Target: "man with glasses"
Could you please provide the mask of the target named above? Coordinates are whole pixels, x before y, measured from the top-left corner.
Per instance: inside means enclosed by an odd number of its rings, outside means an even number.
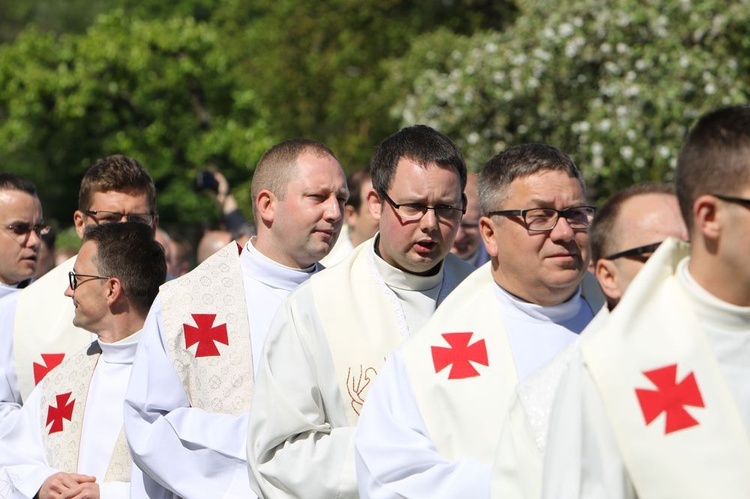
[[[88,497],[129,498],[131,474],[140,475],[132,463],[122,429],[123,421],[122,405],[141,329],[151,304],[166,276],[164,250],[154,239],[153,230],[141,223],[91,225],[87,229],[72,271],[68,273],[69,285],[64,294],[72,303],[74,325],[94,334],[97,338],[90,345],[70,357],[41,381],[26,401],[12,426],[0,440],[0,479],[4,483],[3,497]]]
[[[9,173],[0,173],[0,233],[0,293],[0,299],[25,287],[30,283],[37,266],[42,235],[49,232],[50,227],[44,223],[41,204],[34,184],[22,177]]]
[[[488,160],[479,178],[480,230],[492,264],[478,269],[450,295],[424,328],[391,356],[371,391],[355,436],[359,488],[361,497],[488,497],[491,468],[508,398],[517,383],[576,338],[593,316],[591,308],[581,295],[580,285],[589,262],[589,229],[595,210],[586,204],[585,187],[581,173],[568,155],[544,143],[514,146]]]
[[[545,460],[543,497],[605,497],[612,498],[665,497],[695,498],[704,497],[741,498],[750,491],[750,392],[746,389],[750,373],[750,268],[747,264],[750,221],[750,106],[724,108],[704,115],[690,132],[678,158],[676,173],[677,196],[691,241],[690,245],[670,238],[662,244],[638,274],[606,322],[592,335],[584,336],[556,395]]]
[[[18,408],[44,376],[67,356],[81,349],[92,341],[89,333],[74,326],[72,322],[74,308],[62,294],[68,282],[68,272],[72,270],[75,256],[57,267],[4,303],[0,311],[0,363],[6,370],[6,376],[0,378],[0,418],[3,411]],[[155,201],[155,188],[149,173],[135,160],[119,154],[99,159],[90,167],[82,179],[78,203],[73,219],[79,238],[88,226],[129,220],[146,224],[155,230],[158,223]],[[47,230],[41,222],[41,212],[33,224],[41,232]],[[38,236],[29,233],[29,239],[38,245]]]
[[[248,433],[248,456],[261,496],[320,498],[357,496],[352,437],[368,388],[390,352],[427,321],[435,309],[472,269],[449,252],[464,210],[465,163],[461,152],[449,138],[424,125],[405,128],[380,143],[371,160],[373,189],[366,195],[371,214],[379,221],[380,232],[374,238],[359,245],[346,260],[312,278],[293,295],[279,311],[269,331],[256,386]]]
[[[593,333],[606,319],[622,297],[631,281],[662,242],[669,237],[687,240],[687,230],[681,216],[673,184],[640,183],[627,188],[611,196],[597,212],[590,230],[591,249],[594,273],[606,298],[607,307],[603,307],[580,336],[584,337]],[[542,462],[554,394],[562,374],[567,369],[576,345],[571,344],[517,387],[510,405],[508,423],[504,426],[493,469],[492,494],[498,497],[537,497],[541,494]]]
[[[466,205],[466,211],[462,219],[456,238],[452,247],[451,252],[471,265],[475,267],[479,267],[488,262],[489,257],[483,244],[479,229],[479,220],[480,212],[478,198],[477,174],[472,172],[468,172],[465,193],[467,202]]]

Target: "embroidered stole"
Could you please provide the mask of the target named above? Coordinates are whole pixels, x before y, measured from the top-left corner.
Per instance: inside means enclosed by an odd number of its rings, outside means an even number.
[[[16,310],[14,325],[14,357],[18,380],[18,384],[22,399],[26,400],[34,388],[52,368],[58,365],[67,357],[79,351],[91,343],[92,334],[73,325],[74,307],[71,299],[62,295],[68,285],[68,272],[72,270],[76,259],[75,256],[51,270],[40,279],[20,292]]]
[[[584,338],[581,344],[583,357],[603,402],[621,454],[639,497],[712,497],[733,498],[746,497],[750,488],[750,441],[732,394],[723,376],[711,345],[699,326],[690,302],[675,273],[678,262],[689,254],[689,245],[676,240],[667,240],[657,251],[629,287],[628,292],[612,313],[603,333]]]
[[[440,453],[450,460],[472,455],[490,466],[493,462],[506,408],[518,380],[512,352],[494,292],[494,283],[489,262],[473,272],[446,300],[421,331],[403,345],[402,351],[414,394],[432,441]]]
[[[182,383],[191,405],[211,412],[236,415],[249,410],[254,384],[252,349],[247,308],[238,248],[236,242],[231,242],[188,274],[164,284],[160,289],[164,329],[165,348]]]
[[[40,402],[40,422],[42,438],[48,462],[50,466],[68,473],[77,473],[83,421],[88,393],[93,374],[101,353],[95,342],[87,349],[71,357],[62,364],[61,368],[51,371],[42,384]],[[132,464],[123,428],[121,428],[105,476],[105,482],[115,481],[130,482]]]
[[[356,426],[368,389],[375,378],[387,355],[402,343],[410,334],[401,303],[395,294],[386,284],[375,266],[372,240],[358,246],[349,258],[310,279],[317,313],[324,328],[335,367],[349,425]],[[443,282],[438,302],[467,275],[471,268],[450,253],[443,263]]]

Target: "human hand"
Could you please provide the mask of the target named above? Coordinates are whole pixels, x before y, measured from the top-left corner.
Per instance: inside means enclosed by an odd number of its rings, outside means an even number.
[[[96,497],[98,497],[98,484],[95,484],[95,477],[91,476],[73,473],[58,472],[48,477],[43,483],[38,493],[39,499],[55,499],[76,497],[81,490],[83,485],[96,485]],[[82,496],[85,497],[93,497],[95,496]]]

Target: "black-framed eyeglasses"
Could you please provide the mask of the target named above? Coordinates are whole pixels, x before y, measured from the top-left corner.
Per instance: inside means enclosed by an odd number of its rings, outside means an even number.
[[[513,216],[521,218],[526,229],[531,232],[546,232],[554,229],[560,217],[565,218],[569,226],[575,230],[581,230],[589,228],[596,212],[596,208],[591,206],[578,206],[559,210],[548,208],[536,208],[517,210],[498,210],[489,212],[488,216],[500,215],[503,216]]]
[[[104,276],[92,275],[78,274],[72,271],[68,272],[69,280],[69,285],[72,290],[76,290],[78,286],[86,282],[93,280],[98,280],[100,279],[105,280],[111,278]],[[86,280],[78,282],[78,278],[87,278]]]
[[[437,218],[446,221],[455,222],[459,220],[466,210],[464,206],[460,208],[445,204],[439,204],[434,206],[430,206],[419,203],[396,203],[384,192],[378,192],[394,209],[404,221],[415,221],[419,220],[425,215],[428,210],[433,210]]]
[[[151,226],[153,223],[155,217],[155,213],[132,213],[128,214],[102,210],[84,210],[83,213],[94,219],[97,224],[119,223],[125,221],[145,224]]]
[[[630,249],[615,253],[611,255],[603,257],[604,259],[609,260],[614,260],[619,258],[628,257],[642,257],[644,263],[651,256],[662,243],[663,242],[658,242]]]
[[[13,223],[4,227],[17,236],[25,236],[29,235],[33,230],[38,236],[47,235],[51,230],[51,226],[46,224],[37,224],[33,225],[28,223]]]
[[[750,199],[746,198],[731,196],[719,194],[711,194],[715,197],[719,199],[724,201],[742,205],[747,208],[750,208]]]

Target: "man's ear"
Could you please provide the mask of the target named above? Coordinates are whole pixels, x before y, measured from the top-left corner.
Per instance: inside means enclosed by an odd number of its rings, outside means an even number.
[[[693,204],[693,223],[698,231],[702,234],[705,239],[714,240],[718,238],[725,223],[724,219],[727,211],[720,208],[718,198],[707,194],[699,196]]]
[[[266,225],[272,224],[275,218],[275,211],[278,201],[277,197],[269,190],[265,189],[259,192],[256,199],[255,206],[256,213],[259,219]]]
[[[617,283],[617,276],[618,270],[614,261],[601,258],[594,264],[594,274],[602,291],[610,300],[619,301],[622,295]]]
[[[488,254],[492,257],[497,257],[498,253],[498,245],[495,236],[495,232],[498,230],[492,218],[483,216],[478,220],[480,234]]]
[[[114,303],[119,299],[124,296],[124,291],[121,283],[119,279],[114,277],[110,277],[107,281],[107,302],[110,306]]]
[[[383,203],[377,193],[374,189],[370,189],[370,190],[367,194],[367,201],[369,210],[371,215],[373,219],[379,222],[381,218],[381,214],[383,207]]]
[[[73,219],[76,232],[79,238],[83,240],[84,228],[85,230],[84,217],[86,216],[81,210],[76,210],[74,213]]]

